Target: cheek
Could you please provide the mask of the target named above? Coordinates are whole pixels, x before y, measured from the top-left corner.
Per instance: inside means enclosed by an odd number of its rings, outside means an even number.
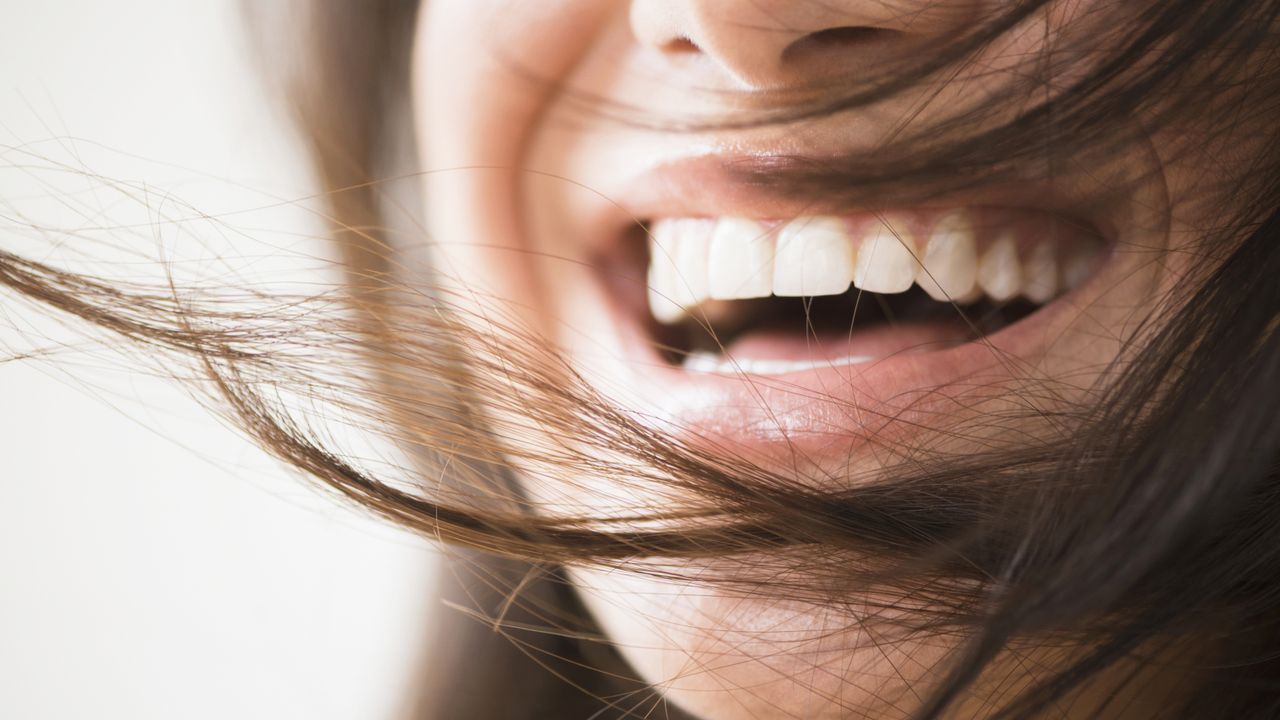
[[[587,47],[610,4],[584,0],[546,0],[535,3],[506,0],[435,0],[425,3],[418,20],[411,83],[421,171],[427,236],[441,281],[475,311],[487,303],[479,298],[493,298],[499,303],[530,307],[539,290],[522,264],[520,248],[525,247],[517,186],[528,141],[559,78]]]
[[[459,165],[467,163],[509,163],[523,155],[522,145],[546,100],[557,89],[555,84],[588,46],[608,4],[581,0],[547,0],[533,3],[504,0],[435,0],[426,3],[419,16],[413,63],[413,91],[422,157],[433,165]]]

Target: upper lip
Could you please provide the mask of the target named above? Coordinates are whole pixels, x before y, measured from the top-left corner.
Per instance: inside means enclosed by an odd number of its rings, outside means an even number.
[[[977,205],[1035,209],[1067,217],[1091,229],[1109,243],[1115,239],[1121,220],[1114,198],[1101,199],[1081,190],[1078,185],[1061,176],[1048,181],[1034,179],[1002,185],[974,185],[923,200],[888,203],[883,200],[861,204],[839,197],[806,199],[780,190],[778,185],[747,181],[747,170],[779,165],[777,159],[766,156],[707,152],[659,162],[629,176],[613,178],[611,183],[593,188],[609,201],[601,204],[600,216],[590,221],[588,256],[598,257],[615,252],[622,237],[649,220],[666,217],[709,217],[732,216],[759,219],[779,219],[818,214],[843,214],[853,211],[940,209]]]

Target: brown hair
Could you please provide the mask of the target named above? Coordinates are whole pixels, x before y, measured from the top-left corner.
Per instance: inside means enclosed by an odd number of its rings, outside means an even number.
[[[422,716],[495,718],[645,716],[654,701],[597,632],[556,570],[564,562],[629,566],[641,558],[713,558],[725,568],[721,582],[753,584],[834,607],[868,587],[899,586],[899,602],[919,610],[911,628],[971,636],[919,716],[938,717],[1014,641],[1061,633],[1088,650],[1003,702],[1001,717],[1033,717],[1101,672],[1161,640],[1211,635],[1214,649],[1182,713],[1241,717],[1268,714],[1280,707],[1272,663],[1280,586],[1280,530],[1275,522],[1280,390],[1280,222],[1276,132],[1264,119],[1280,94],[1273,62],[1279,2],[1167,0],[1134,10],[1090,46],[1091,72],[998,125],[976,115],[866,157],[745,169],[763,182],[826,198],[871,187],[920,193],[1011,171],[1051,143],[1101,153],[1128,139],[1116,120],[1144,112],[1170,125],[1232,99],[1233,121],[1186,146],[1242,131],[1265,136],[1246,181],[1205,195],[1236,198],[1244,210],[1223,215],[1197,248],[1210,263],[1151,319],[1133,359],[1111,370],[1095,404],[1077,409],[1059,441],[912,466],[911,472],[834,491],[818,491],[744,462],[708,457],[630,421],[589,390],[536,338],[509,327],[512,343],[486,334],[441,291],[403,280],[413,230],[388,187],[395,178],[412,179],[405,98],[415,1],[319,4],[306,17],[303,68],[292,95],[333,209],[334,235],[344,252],[355,319],[323,304],[310,313],[229,310],[200,298],[104,282],[0,251],[0,284],[162,352],[193,358],[215,385],[218,404],[265,447],[319,480],[325,487],[395,522],[462,548],[449,571],[456,602],[487,622],[450,624],[441,635]],[[514,391],[530,399],[526,415],[575,439],[553,463],[564,475],[614,473],[619,482],[665,483],[697,498],[659,529],[589,517],[552,517],[533,513],[509,469],[525,427],[496,425],[478,407],[506,402]],[[865,105],[961,60],[1048,4],[1024,1],[916,68],[821,95],[790,113],[750,121],[780,123]],[[417,461],[412,469],[364,466],[336,450],[276,394],[284,386],[391,437]],[[544,682],[517,668],[527,661],[546,667],[565,682]],[[621,468],[598,460],[597,447],[636,461]],[[519,681],[535,699],[508,703]],[[1226,687],[1231,700],[1208,705]]]

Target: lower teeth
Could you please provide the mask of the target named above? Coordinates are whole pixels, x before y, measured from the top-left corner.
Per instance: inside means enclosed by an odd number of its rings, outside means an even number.
[[[1040,306],[1024,301],[997,303],[985,301],[959,308],[931,300],[921,289],[890,297],[853,290],[844,295],[813,298],[773,298],[725,302],[709,306],[697,321],[690,320],[674,325],[656,325],[654,338],[668,362],[694,374],[731,376],[746,375],[766,376],[859,365],[883,359],[887,355],[941,350],[991,334],[1035,312]],[[852,348],[854,330],[873,329],[884,325],[905,327],[952,322],[936,337],[926,335],[905,348],[879,341]],[[739,341],[754,338],[788,346],[778,353],[792,357],[767,357],[774,350],[766,347],[739,347]],[[851,351],[856,349],[876,353],[835,356],[840,350]],[[747,354],[762,353],[765,357],[741,357]],[[735,346],[736,352],[725,352]]]
[[[830,359],[795,361],[789,360],[735,359],[707,352],[696,352],[688,354],[682,363],[682,368],[688,372],[706,374],[732,374],[777,375],[821,368],[841,367],[862,364],[877,359],[870,356],[849,356]]]

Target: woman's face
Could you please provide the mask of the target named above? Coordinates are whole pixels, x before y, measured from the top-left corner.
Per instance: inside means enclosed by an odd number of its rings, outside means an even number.
[[[874,147],[980,105],[1013,78],[1029,77],[1090,7],[1118,5],[1097,0],[1066,1],[940,79],[872,107],[781,126],[673,131],[656,121],[713,121],[785,107],[805,89],[922,56],[1011,6],[1011,2],[912,0],[429,0],[421,13],[414,71],[415,107],[429,229],[441,278],[476,316],[532,330],[558,348],[593,389],[641,422],[712,454],[743,459],[806,484],[831,488],[891,472],[926,451],[936,458],[1058,439],[1065,430],[1058,412],[1086,402],[1105,372],[1122,360],[1138,326],[1194,261],[1185,248],[1197,218],[1179,202],[1191,180],[1135,117],[1133,151],[1105,166],[1075,167],[1069,158],[1050,158],[1011,185],[974,187],[931,200],[824,203],[796,199],[733,173],[746,164],[778,157],[816,158]],[[749,596],[687,580],[579,569],[571,573],[601,625],[641,673],[680,705],[705,718],[833,717],[880,702],[908,708],[948,648],[944,641],[882,639],[847,617],[760,592]],[[679,503],[662,487],[586,475],[552,483],[531,467],[526,490],[547,508],[617,515]],[[552,448],[570,439],[531,434],[520,442]]]

